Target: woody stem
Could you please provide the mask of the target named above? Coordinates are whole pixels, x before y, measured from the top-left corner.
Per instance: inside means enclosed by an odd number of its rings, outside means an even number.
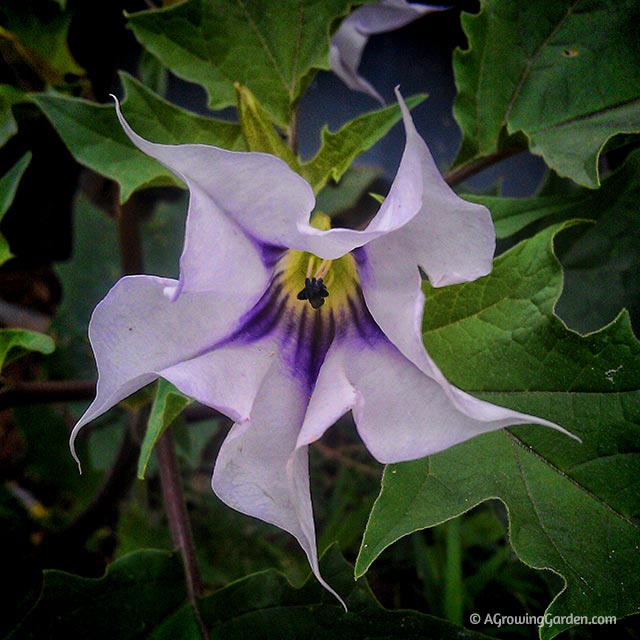
[[[184,570],[188,598],[193,610],[203,640],[209,640],[208,633],[202,619],[197,598],[203,594],[203,587],[191,528],[183,493],[180,471],[175,451],[175,447],[170,427],[160,437],[155,449],[159,465],[161,486],[165,509],[174,546],[181,554]],[[115,190],[114,207],[118,229],[122,275],[144,272],[143,257],[139,225],[139,218],[135,203],[130,200],[122,206],[119,202],[119,190]]]

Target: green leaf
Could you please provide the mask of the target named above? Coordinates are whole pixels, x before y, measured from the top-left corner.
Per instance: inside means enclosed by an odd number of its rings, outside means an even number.
[[[0,84],[0,148],[19,130],[12,111],[12,106],[28,100],[23,92],[10,85],[4,84]]]
[[[463,132],[463,140],[455,165],[460,166],[520,143],[506,135],[522,131],[529,137],[531,151],[542,156],[547,164],[560,174],[588,187],[599,186],[597,164],[599,155],[607,140],[618,133],[640,131],[640,51],[636,29],[639,9],[635,0],[622,0],[612,3],[601,0],[542,0],[538,2],[483,0],[480,15],[462,15],[462,23],[469,41],[469,50],[454,53],[454,67],[458,94],[453,112]]]
[[[3,0],[2,10],[3,24],[0,28],[0,47],[8,60],[12,61],[13,67],[20,70],[20,74],[24,74],[24,69],[29,68],[29,75],[22,79],[33,85],[32,73],[39,81],[52,86],[64,86],[68,84],[69,77],[84,76],[84,69],[77,64],[70,52],[67,42],[72,13],[64,13],[54,6],[45,7],[33,0]]]
[[[238,1],[234,0],[191,0],[168,8],[137,13],[129,17],[129,24],[140,43],[163,62],[177,76],[203,86],[208,93],[210,109],[221,109],[235,104],[233,84],[237,82],[249,88],[279,126],[288,127],[293,108],[317,69],[329,69],[329,29],[332,22],[347,13],[352,0],[328,0],[320,3],[307,0],[285,0],[275,3],[269,0]]]
[[[21,357],[27,353],[35,351],[44,354],[51,354],[55,349],[55,344],[52,338],[48,336],[34,331],[23,329],[7,329],[0,329],[0,371],[7,364]]]
[[[441,620],[412,611],[386,611],[379,606],[363,580],[354,584],[351,568],[333,547],[321,560],[322,573],[346,596],[351,610],[347,614],[313,577],[300,589],[293,588],[282,575],[272,570],[254,574],[236,582],[199,602],[202,618],[212,638],[241,639],[250,637],[256,640],[278,638],[283,640],[305,638],[316,640],[333,637],[357,640],[372,637],[381,640],[397,638],[400,628],[402,639],[413,640],[435,637],[445,640],[482,640],[487,637]],[[195,640],[201,638],[192,608],[185,601],[184,579],[178,557],[172,553],[153,550],[141,550],[114,562],[102,579],[88,579],[58,571],[46,571],[43,590],[38,602],[21,624],[8,636],[8,640],[25,640],[33,638],[91,638],[95,640]]]
[[[562,285],[562,274],[551,245],[558,227],[553,227],[520,244],[496,260],[493,274],[477,282],[435,290],[428,288],[423,328],[426,348],[451,382],[486,400],[550,419],[583,438],[580,444],[555,431],[540,427],[519,427],[483,435],[441,453],[412,463],[390,466],[385,471],[382,490],[370,518],[356,565],[356,575],[361,575],[386,546],[408,533],[448,520],[490,498],[500,498],[508,508],[510,541],[519,558],[534,568],[547,568],[562,576],[566,585],[547,609],[551,615],[629,615],[640,608],[640,530],[639,526],[640,428],[640,347],[624,314],[603,330],[583,337],[568,330],[552,313]],[[549,639],[570,625],[557,621],[541,630],[541,638]]]
[[[20,181],[31,160],[31,153],[27,152],[22,156],[0,180],[0,222],[13,202]],[[5,238],[0,234],[0,265],[10,259],[13,255]]]
[[[314,189],[315,194],[321,191],[330,179],[338,182],[357,156],[369,148],[379,140],[400,120],[401,116],[399,105],[395,104],[380,110],[374,111],[358,117],[344,125],[341,129],[334,133],[330,132],[325,125],[322,131],[322,145],[315,157],[304,164],[301,169],[301,173]],[[409,98],[406,102],[410,110],[424,101],[428,97],[424,94]]]
[[[465,194],[464,198],[469,201],[482,204],[490,210],[493,218],[497,238],[502,239],[513,235],[537,221],[553,216],[554,221],[557,215],[568,218],[578,217],[588,219],[593,210],[589,203],[600,200],[600,193],[605,191],[604,185],[601,190],[594,191],[585,189],[576,194],[568,195],[558,195],[524,198],[514,198]]]
[[[69,149],[79,163],[118,182],[121,192],[121,201],[125,202],[135,190],[152,186],[181,184],[175,176],[155,161],[138,151],[129,140],[118,123],[113,106],[96,104],[85,100],[53,94],[33,94],[32,98],[50,120]],[[150,91],[130,76],[122,73],[121,77],[126,96],[122,103],[122,108],[132,127],[143,136],[156,142],[169,144],[204,143],[231,149],[243,149],[239,125],[221,120],[196,115],[169,103]]]
[[[237,82],[234,87],[236,93],[238,116],[243,135],[249,150],[267,153],[277,156],[288,164],[291,169],[300,172],[300,164],[297,157],[276,131],[267,113],[251,92]]]
[[[627,159],[623,167],[604,180],[601,189],[575,188],[572,193],[520,199],[467,196],[471,200],[486,205],[492,213],[498,237],[504,237],[519,231],[533,222],[547,218],[554,222],[569,218],[593,219],[597,224],[580,225],[560,237],[556,247],[558,256],[563,266],[565,279],[563,291],[555,312],[573,328],[583,332],[593,331],[612,321],[624,306],[632,311],[632,319],[639,310],[640,279],[635,276],[640,270],[640,262],[637,239],[640,235],[640,220],[636,210],[640,195],[640,151],[634,151]]]
[[[157,388],[140,453],[137,473],[140,480],[144,479],[145,472],[154,447],[163,433],[190,403],[191,399],[180,392],[168,381],[161,379],[157,383]]]
[[[316,206],[318,210],[332,217],[349,208],[355,207],[367,188],[371,186],[376,179],[383,176],[385,171],[380,167],[359,165],[350,167],[337,184],[331,182],[317,195]]]
[[[84,638],[129,640],[146,638],[165,618],[183,605],[186,597],[182,567],[178,557],[169,552],[144,550],[125,557],[110,566],[105,576],[99,579],[85,578],[54,570],[45,571],[44,584],[39,600],[28,616],[8,637],[14,640],[37,638]]]

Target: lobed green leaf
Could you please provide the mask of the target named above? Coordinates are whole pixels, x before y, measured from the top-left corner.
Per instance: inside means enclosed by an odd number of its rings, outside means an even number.
[[[600,189],[575,188],[571,193],[558,192],[541,197],[525,198],[507,198],[468,196],[470,200],[484,204],[491,210],[498,237],[506,237],[523,229],[532,223],[546,219],[555,222],[562,219],[579,218],[593,220],[595,224],[580,225],[559,238],[556,249],[564,270],[564,288],[555,310],[571,327],[583,332],[593,331],[612,321],[624,306],[632,312],[632,319],[640,310],[640,280],[635,276],[640,270],[637,239],[640,235],[640,219],[637,214],[637,203],[640,198],[640,150],[631,153],[621,168],[604,180]]]
[[[582,444],[544,427],[520,427],[485,435],[416,462],[390,466],[385,471],[382,490],[371,515],[356,565],[356,574],[361,576],[384,548],[408,533],[446,521],[490,498],[500,498],[509,510],[509,539],[519,558],[534,568],[549,569],[562,576],[566,585],[546,610],[552,615],[614,615],[620,618],[638,610],[640,587],[640,496],[638,481],[640,470],[640,347],[624,314],[606,328],[585,338],[568,330],[552,313],[562,287],[562,275],[551,244],[559,227],[553,227],[521,243],[495,261],[493,274],[476,282],[436,290],[428,288],[423,327],[426,347],[451,382],[489,401],[552,420],[582,438]],[[550,638],[572,625],[565,621],[542,627],[541,638]]]
[[[396,104],[388,107],[365,114],[350,121],[336,132],[330,132],[325,125],[322,131],[322,145],[316,156],[302,165],[301,174],[311,185],[316,193],[322,190],[330,179],[338,182],[353,162],[355,158],[375,144],[379,140],[401,119],[400,105]],[[423,102],[428,96],[425,95],[417,95],[406,100],[407,106],[411,109]]]
[[[301,638],[322,639],[331,636],[356,640],[372,636],[381,640],[395,638],[401,628],[403,638],[410,640],[437,637],[443,640],[481,640],[487,637],[433,617],[410,611],[389,612],[380,607],[363,580],[354,584],[350,567],[333,547],[321,560],[321,568],[325,576],[347,597],[351,612],[346,613],[313,577],[300,589],[293,588],[283,575],[271,570],[251,575],[201,600],[199,604],[203,621],[212,638],[238,639],[251,637],[257,640],[277,637],[284,640]],[[41,596],[25,620],[9,635],[8,640],[23,640],[34,638],[90,637],[96,640],[117,638],[121,640],[194,640],[201,637],[191,605],[185,603],[185,591],[179,558],[171,553],[146,549],[121,558],[110,566],[105,576],[99,579],[88,579],[58,571],[47,571]]]
[[[139,42],[179,77],[202,85],[208,93],[210,109],[219,109],[234,105],[234,82],[247,86],[279,126],[288,128],[294,107],[316,70],[329,68],[329,46],[330,24],[348,12],[352,0],[285,0],[276,3],[266,0],[247,2],[240,0],[189,0],[171,7],[137,13],[129,16],[129,23]]]
[[[639,16],[637,3],[633,0],[612,3],[601,0],[542,0],[535,3],[519,0],[505,3],[498,0],[483,0],[481,12],[475,16],[464,14],[462,23],[469,41],[469,49],[454,53],[454,68],[458,93],[453,112],[463,132],[463,140],[455,165],[460,166],[518,144],[511,134],[522,131],[529,137],[531,151],[542,156],[549,166],[578,183],[593,188],[599,185],[598,158],[607,140],[618,133],[640,132],[640,47],[635,27]]]

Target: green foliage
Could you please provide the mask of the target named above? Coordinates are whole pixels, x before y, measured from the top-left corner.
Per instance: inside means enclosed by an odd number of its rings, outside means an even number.
[[[59,10],[51,4],[47,7],[35,0],[3,0],[1,17],[3,23],[0,27],[0,48],[5,58],[9,60],[17,71],[21,82],[25,86],[41,83],[52,86],[65,86],[71,77],[82,76],[85,71],[74,60],[67,43],[68,33],[72,17],[70,13],[61,11],[66,8],[61,4]]]
[[[355,569],[360,576],[385,547],[402,536],[459,515],[488,498],[499,497],[509,509],[511,543],[521,560],[536,568],[549,568],[563,577],[566,585],[547,610],[554,615],[583,614],[627,616],[638,609],[640,528],[638,523],[639,431],[640,348],[624,315],[599,332],[583,338],[565,328],[552,312],[561,288],[561,271],[553,253],[552,242],[557,226],[519,244],[496,261],[493,273],[483,280],[438,291],[428,289],[423,338],[429,351],[451,381],[482,398],[552,420],[582,438],[582,444],[545,428],[517,428],[485,435],[423,460],[386,468],[382,491],[373,509]],[[542,638],[551,638],[569,625],[544,626]]]
[[[12,105],[25,101],[25,94],[10,85],[4,84],[0,84],[0,148],[17,132],[18,127],[12,112]]]
[[[31,154],[27,151],[0,180],[0,222],[13,202],[20,181],[31,160]],[[0,265],[9,260],[12,256],[8,243],[4,237],[0,234]]]
[[[538,2],[483,0],[481,13],[477,16],[463,15],[462,23],[469,40],[469,49],[454,54],[454,66],[458,93],[453,112],[463,132],[463,141],[455,165],[461,165],[511,146],[521,146],[522,141],[511,135],[522,130],[528,138],[531,151],[542,156],[547,164],[560,174],[588,187],[597,187],[599,183],[597,165],[600,152],[608,139],[618,133],[640,131],[640,47],[636,27],[639,8],[634,0],[611,3],[600,0],[543,0]]]
[[[490,208],[499,238],[521,242],[496,260],[493,273],[477,282],[435,290],[425,284],[424,343],[451,382],[483,399],[553,420],[581,438],[581,443],[547,428],[520,427],[484,435],[423,460],[386,467],[377,501],[379,466],[370,460],[346,419],[311,450],[312,489],[324,578],[348,601],[347,614],[308,572],[307,561],[284,532],[227,508],[210,490],[212,466],[231,421],[217,413],[195,423],[178,417],[190,401],[165,380],[135,396],[136,403],[153,403],[145,433],[117,409],[93,423],[78,444],[88,472],[80,477],[68,452],[69,431],[85,403],[19,406],[0,423],[0,561],[9,590],[0,630],[10,638],[200,638],[177,556],[151,547],[173,547],[151,451],[166,427],[173,428],[202,573],[209,592],[199,605],[212,638],[398,638],[482,638],[460,625],[472,610],[509,600],[532,614],[626,616],[639,611],[640,348],[623,307],[639,314],[638,258],[640,169],[640,46],[637,2],[593,0],[482,0],[479,15],[461,14],[469,48],[453,55],[458,93],[453,111],[464,138],[453,168],[472,174],[515,151],[531,149],[553,170],[535,198],[468,197]],[[0,9],[0,53],[6,84],[0,85],[0,157],[0,218],[13,205],[11,223],[30,212],[17,210],[16,190],[30,162],[29,181],[46,157],[47,190],[62,189],[56,156],[39,156],[35,137],[51,123],[76,160],[106,180],[87,172],[77,183],[73,209],[73,250],[68,261],[49,270],[45,259],[18,256],[0,272],[6,301],[52,315],[56,351],[45,361],[26,359],[11,366],[11,380],[94,380],[95,368],[86,334],[91,311],[121,275],[123,259],[118,218],[124,210],[138,221],[145,272],[177,278],[188,194],[171,188],[138,193],[149,187],[183,186],[173,174],[135,149],[121,129],[112,106],[87,99],[113,86],[113,69],[129,54],[119,48],[124,32],[110,38],[106,75],[94,58],[81,4],[57,0],[5,0]],[[163,144],[197,143],[276,154],[312,184],[320,209],[340,225],[363,219],[382,197],[368,194],[382,170],[352,164],[400,120],[398,105],[356,116],[334,133],[323,127],[318,155],[303,162],[296,153],[296,132],[307,126],[296,106],[318,70],[328,69],[330,38],[353,0],[255,0],[163,0],[158,8],[127,16],[139,56],[135,77],[120,71],[123,112],[136,132]],[[22,329],[0,330],[0,367],[30,351],[51,354],[55,344],[50,337]],[[236,108],[212,118],[179,108],[203,87],[211,109]],[[337,540],[347,558],[354,558],[368,517],[355,571],[367,575],[380,601],[400,611],[387,611],[331,545]],[[542,640],[550,639],[571,625],[557,621],[541,629]],[[504,638],[531,637],[534,628],[492,630]],[[0,236],[0,264],[11,256]],[[17,273],[29,284],[23,292],[14,282]],[[421,94],[406,101],[411,108],[425,100]],[[449,622],[407,610],[423,609]],[[76,50],[91,79],[72,57]],[[171,75],[200,85],[187,87]]]
[[[203,620],[212,637],[235,638],[325,638],[327,634],[356,639],[374,636],[381,639],[396,637],[398,628],[402,628],[402,637],[408,640],[429,637],[451,640],[462,638],[481,640],[485,636],[416,612],[390,612],[380,607],[363,580],[353,583],[350,568],[334,548],[321,561],[324,573],[346,593],[351,612],[345,613],[313,579],[300,589],[293,588],[281,573],[266,571],[238,581],[202,600],[200,606]],[[127,556],[113,563],[102,579],[87,579],[56,571],[47,572],[42,593],[36,605],[23,622],[9,635],[8,640],[22,640],[39,637],[78,637],[162,640],[193,640],[201,637],[192,609],[186,603],[179,559],[168,552],[145,550]],[[114,611],[117,615],[104,616],[104,611]]]
[[[53,352],[55,348],[55,343],[50,337],[37,332],[24,329],[2,329],[0,332],[0,371],[7,364],[24,355],[29,352],[34,351],[45,354],[49,354]]]
[[[467,196],[471,200],[484,204],[492,211],[498,237],[507,237],[538,221],[555,222],[563,219],[580,218],[596,222],[577,226],[559,238],[556,251],[564,269],[564,288],[555,310],[571,327],[584,332],[593,331],[612,321],[624,307],[636,311],[640,294],[640,282],[636,275],[640,269],[637,239],[640,235],[640,219],[637,214],[637,203],[640,197],[640,155],[637,151],[630,154],[623,167],[604,180],[601,189],[576,188],[568,194],[559,191],[553,196],[547,188],[545,196],[519,199],[513,198]]]
[[[134,191],[150,186],[181,185],[176,177],[158,163],[138,151],[127,138],[118,122],[113,105],[96,105],[86,100],[51,94],[38,94],[31,96],[52,123],[67,146],[78,162],[116,181],[120,188],[122,202],[126,202]],[[122,74],[121,78],[126,95],[122,103],[122,108],[132,127],[139,133],[154,141],[167,144],[184,143],[204,143],[232,149],[243,149],[239,125],[216,119],[196,115],[169,103],[126,74]]]
[[[322,190],[330,179],[338,182],[357,157],[372,146],[386,134],[401,118],[400,107],[396,104],[383,109],[371,112],[358,117],[345,124],[341,129],[334,133],[329,131],[325,126],[322,131],[322,145],[315,157],[303,164],[301,168],[301,173],[313,187],[316,193]],[[406,102],[410,110],[421,103],[427,98],[423,94],[409,98]]]
[[[347,13],[351,0],[332,0],[320,2],[290,0],[274,3],[267,0],[240,2],[229,0],[189,0],[172,7],[132,14],[128,23],[143,46],[157,57],[177,76],[202,85],[208,93],[210,109],[220,109],[235,104],[234,83],[239,83],[249,88],[277,124],[287,130],[293,109],[317,69],[328,69],[329,33],[331,22]]]
[[[157,388],[140,453],[138,468],[138,478],[143,479],[153,449],[161,436],[192,400],[183,395],[170,383],[161,378],[158,382]]]
[[[294,152],[290,149],[274,127],[266,111],[249,90],[238,83],[234,85],[236,95],[238,116],[243,136],[250,151],[269,153],[282,159],[295,171],[299,171],[300,162]]]
[[[316,194],[322,191],[330,181],[338,183],[357,157],[376,143],[401,119],[400,109],[397,104],[362,115],[346,123],[336,132],[330,132],[325,125],[321,133],[321,147],[314,157],[303,164],[288,146],[273,126],[266,111],[247,88],[235,85],[240,125],[249,150],[270,153],[279,157],[309,182]],[[406,102],[409,110],[426,100],[425,94],[409,98]]]

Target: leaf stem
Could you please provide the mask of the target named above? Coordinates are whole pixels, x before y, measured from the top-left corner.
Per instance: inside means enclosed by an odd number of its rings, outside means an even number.
[[[515,146],[505,148],[486,156],[482,156],[445,173],[443,178],[448,185],[453,187],[465,181],[481,172],[491,166],[514,155],[526,150],[526,147],[519,147]]]
[[[298,112],[296,107],[292,112],[287,140],[287,145],[292,152],[297,156],[298,148]]]

